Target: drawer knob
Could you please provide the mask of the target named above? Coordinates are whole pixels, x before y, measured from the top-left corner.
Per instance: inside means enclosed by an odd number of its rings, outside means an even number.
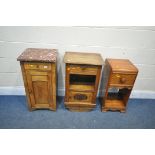
[[[45,69],[49,68],[47,67],[49,66],[44,66]]]
[[[126,82],[126,78],[122,77],[121,79],[120,77],[120,82],[123,83],[125,83]]]
[[[120,78],[120,75],[118,74],[115,75],[117,76],[115,77]]]

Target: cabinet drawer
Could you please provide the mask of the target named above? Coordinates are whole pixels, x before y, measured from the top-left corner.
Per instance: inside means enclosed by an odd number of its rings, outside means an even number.
[[[51,70],[51,64],[50,63],[44,64],[46,63],[24,63],[24,68],[27,69],[33,69],[46,70]]]
[[[94,66],[84,65],[72,65],[68,66],[67,70],[69,70],[71,74],[72,73],[75,74],[73,73],[79,74],[77,73],[81,74],[85,74],[96,75],[97,73],[98,68]]]
[[[128,86],[132,86],[134,83],[136,76],[135,74],[127,74],[115,73],[113,74],[112,74],[111,78],[110,85],[119,85]]]
[[[91,102],[93,97],[93,93],[81,92],[75,92],[71,91],[69,94],[69,102]]]

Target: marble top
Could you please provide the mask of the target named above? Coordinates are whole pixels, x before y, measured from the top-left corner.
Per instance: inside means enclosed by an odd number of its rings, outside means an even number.
[[[66,63],[75,64],[82,64],[97,65],[103,65],[104,63],[104,62],[101,55],[98,53],[94,53],[78,52],[67,52],[69,51],[65,52],[64,58],[64,62]]]
[[[57,50],[55,49],[49,49],[33,48],[29,48],[25,50],[17,59],[19,61],[29,61],[33,62],[31,61],[42,62],[56,62],[56,60]]]

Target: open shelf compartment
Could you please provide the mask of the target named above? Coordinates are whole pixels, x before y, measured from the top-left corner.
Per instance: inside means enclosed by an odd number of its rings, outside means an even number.
[[[114,110],[114,109],[118,110],[121,109],[125,109],[126,105],[126,98],[127,100],[129,93],[130,95],[130,90],[126,88],[122,88],[122,89],[115,88],[113,92],[108,90],[108,92],[106,96],[105,97],[104,108],[110,109]]]
[[[70,79],[69,83],[70,81],[69,89],[72,90],[88,91],[94,91],[95,89],[96,76],[94,75],[84,75],[74,74],[70,74]]]

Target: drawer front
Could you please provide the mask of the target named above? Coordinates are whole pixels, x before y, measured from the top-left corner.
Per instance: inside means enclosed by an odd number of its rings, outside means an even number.
[[[30,69],[34,70],[32,69],[46,70],[51,70],[51,64],[50,63],[44,64],[46,63],[25,63],[24,66],[25,69]]]
[[[110,85],[119,85],[128,86],[132,86],[134,83],[136,76],[135,74],[126,74],[114,73],[113,75],[112,73],[111,82],[110,80]]]
[[[70,65],[70,67],[69,65],[67,69],[71,72],[69,73],[73,73],[74,75],[74,73],[79,74],[77,73],[81,74],[96,75],[97,73],[98,68],[94,66],[84,65],[77,65],[73,66],[75,65]]]
[[[93,97],[93,93],[81,92],[75,92],[71,91],[69,94],[69,102],[92,102]]]

